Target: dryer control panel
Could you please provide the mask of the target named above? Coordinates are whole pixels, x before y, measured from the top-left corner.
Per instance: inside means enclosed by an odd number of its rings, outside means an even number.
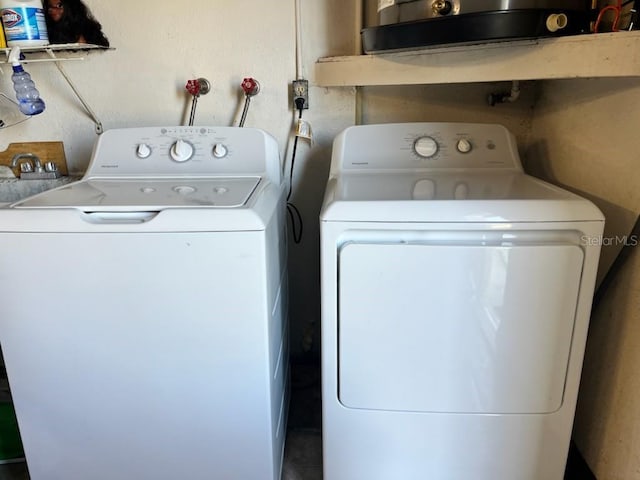
[[[405,123],[399,124],[366,125],[351,127],[342,132],[334,141],[331,174],[335,174],[339,171],[356,171],[363,170],[372,173],[377,170],[386,172],[390,171],[448,169],[506,169],[522,171],[517,145],[513,136],[504,126],[492,124],[437,123]]]

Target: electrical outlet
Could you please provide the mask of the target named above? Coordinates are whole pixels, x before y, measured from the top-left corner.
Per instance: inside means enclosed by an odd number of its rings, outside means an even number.
[[[296,110],[299,108],[298,105],[299,99],[303,99],[303,109],[309,109],[309,101],[308,80],[294,80],[292,84],[293,98],[293,105]]]

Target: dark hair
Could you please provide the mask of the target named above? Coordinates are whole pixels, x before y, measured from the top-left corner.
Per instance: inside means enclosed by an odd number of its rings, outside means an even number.
[[[48,35],[50,43],[54,44],[67,43],[76,43],[82,38],[88,43],[108,47],[109,41],[102,31],[102,26],[93,16],[86,5],[80,0],[60,0],[64,8],[62,17],[58,22],[54,22],[48,13],[48,4],[56,0],[45,0],[45,13]]]

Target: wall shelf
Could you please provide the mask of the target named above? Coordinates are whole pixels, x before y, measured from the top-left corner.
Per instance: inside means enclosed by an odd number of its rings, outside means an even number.
[[[89,44],[71,43],[73,44],[54,44],[42,46],[20,46],[20,50],[25,59],[21,62],[25,64],[37,62],[43,62],[71,60],[83,60],[90,51],[103,50],[109,50],[112,48]],[[0,64],[6,64],[13,48],[9,47],[0,49]]]
[[[620,32],[501,42],[473,45],[442,47],[392,53],[320,58],[315,67],[315,84],[326,87],[460,83],[575,78],[618,77],[640,77],[640,31],[626,32]]]
[[[22,58],[21,63],[26,64],[38,62],[53,62],[89,115],[94,122],[96,134],[101,134],[103,131],[102,123],[88,103],[81,94],[69,76],[61,65],[61,61],[70,60],[83,60],[88,52],[98,50],[111,50],[112,48],[90,44],[80,43],[73,43],[71,44],[54,44],[34,47],[24,46],[19,46]],[[9,58],[13,47],[0,49],[0,57],[4,54],[4,58],[0,58],[0,65],[9,63]]]

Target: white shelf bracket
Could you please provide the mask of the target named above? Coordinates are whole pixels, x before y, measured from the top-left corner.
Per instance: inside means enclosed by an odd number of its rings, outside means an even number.
[[[87,102],[80,93],[77,88],[68,75],[62,66],[59,60],[55,55],[52,49],[44,49],[54,62],[57,68],[72,90],[78,99],[82,104],[88,114],[94,122],[95,126],[95,131],[99,136],[103,131],[103,127],[102,123]]]

